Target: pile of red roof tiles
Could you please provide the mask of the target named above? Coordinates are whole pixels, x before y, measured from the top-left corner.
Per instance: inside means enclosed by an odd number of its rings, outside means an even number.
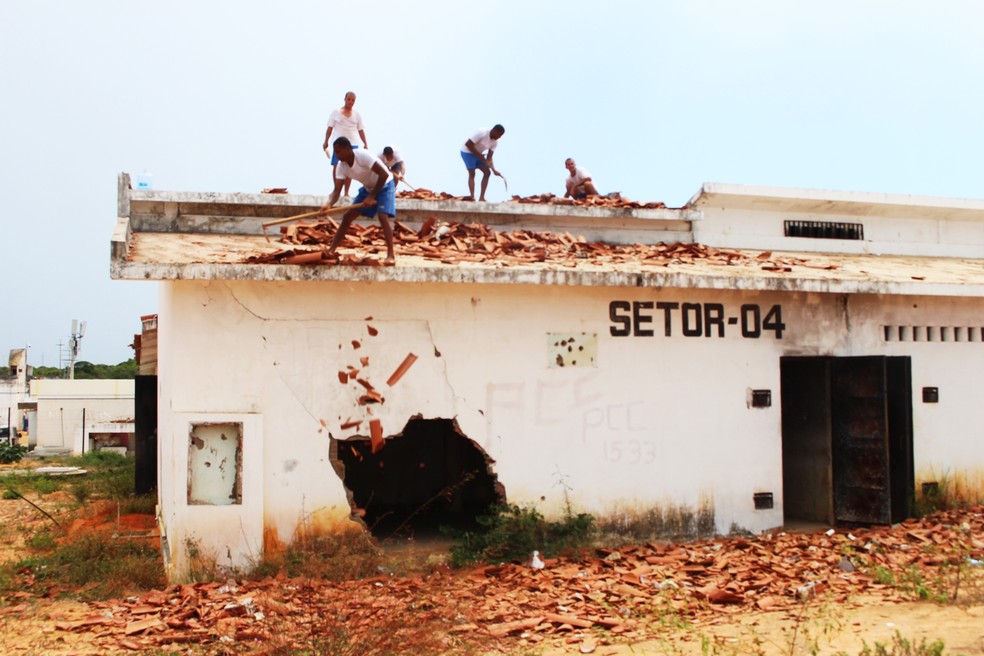
[[[479,223],[466,224],[453,222],[439,225],[431,217],[417,231],[398,221],[393,222],[396,255],[413,255],[450,265],[466,262],[493,263],[501,266],[545,262],[571,267],[587,263],[599,265],[633,262],[656,266],[701,261],[713,264],[730,265],[755,261],[744,253],[692,243],[670,243],[618,245],[587,241],[583,236],[530,230],[498,231]],[[368,254],[344,254],[329,258],[324,246],[330,242],[338,226],[332,219],[315,223],[295,224],[281,228],[281,242],[298,246],[321,246],[318,250],[292,248],[246,258],[248,263],[380,265],[380,260]],[[385,250],[381,228],[377,225],[353,224],[341,245],[361,252],[382,254]],[[763,269],[773,265],[772,270],[789,270],[789,263],[776,264],[771,260],[763,260]]]
[[[397,198],[402,199],[427,200],[464,200],[468,197],[454,196],[446,192],[435,192],[425,188],[416,188],[415,190],[409,191],[405,190],[399,191],[396,195]]]
[[[623,198],[617,193],[610,194],[605,196],[592,196],[582,199],[578,199],[559,197],[548,193],[524,197],[512,195],[512,202],[531,204],[540,204],[593,207],[616,208],[653,209],[662,209],[667,207],[663,202],[652,202],[642,203]]]
[[[341,626],[354,642],[371,638],[382,623],[398,621],[404,632],[422,626],[447,638],[506,650],[509,640],[522,636],[526,643],[586,643],[593,634],[603,640],[635,641],[654,637],[661,629],[660,616],[671,613],[693,624],[713,622],[718,616],[750,610],[794,610],[815,597],[841,603],[860,592],[881,594],[890,599],[904,598],[903,590],[875,581],[875,570],[891,572],[899,581],[917,571],[927,581],[945,581],[960,575],[965,587],[984,576],[984,505],[961,511],[948,511],[891,527],[829,531],[812,534],[779,532],[755,537],[724,538],[687,544],[651,544],[600,550],[581,558],[548,558],[542,570],[512,562],[459,571],[440,569],[429,574],[406,577],[384,576],[338,583],[288,578],[179,585],[120,601],[93,604],[91,617],[57,624],[61,631],[98,631],[107,646],[141,649],[156,646],[224,640],[263,645],[293,635],[327,634]]]

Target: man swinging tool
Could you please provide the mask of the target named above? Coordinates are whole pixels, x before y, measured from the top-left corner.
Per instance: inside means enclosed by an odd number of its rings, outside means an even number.
[[[335,174],[333,191],[329,199],[322,207],[322,211],[326,211],[337,202],[347,177],[357,180],[363,184],[353,202],[354,205],[362,205],[346,212],[328,250],[329,255],[333,255],[353,221],[360,215],[378,218],[383,231],[387,249],[387,257],[383,265],[393,266],[395,261],[393,229],[389,219],[395,217],[395,186],[392,176],[382,161],[364,149],[353,149],[351,142],[346,137],[340,137],[333,142],[333,149],[339,160]]]
[[[465,142],[460,153],[468,171],[469,200],[475,200],[475,170],[480,169],[484,173],[481,183],[479,201],[485,201],[485,195],[489,180],[490,172],[502,177],[493,164],[493,156],[499,140],[503,135],[505,131],[503,125],[497,124],[490,130],[480,130]]]

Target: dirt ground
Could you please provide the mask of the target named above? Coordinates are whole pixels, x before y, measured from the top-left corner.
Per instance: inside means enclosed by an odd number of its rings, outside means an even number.
[[[646,617],[634,606],[634,619],[619,627],[546,626],[513,631],[482,625],[478,610],[499,602],[527,608],[531,615],[568,603],[576,584],[564,589],[556,580],[576,578],[586,571],[603,578],[616,569],[608,558],[594,557],[593,565],[550,559],[545,570],[532,573],[518,566],[453,570],[331,584],[313,581],[273,580],[240,583],[228,596],[241,602],[248,594],[265,612],[246,618],[225,613],[207,631],[193,635],[188,627],[178,630],[171,609],[193,598],[198,618],[217,617],[209,608],[230,607],[218,593],[220,583],[142,591],[126,599],[87,603],[17,591],[0,596],[0,653],[13,655],[126,654],[226,654],[365,653],[355,644],[342,651],[291,651],[290,644],[294,629],[304,624],[304,631],[358,617],[359,609],[370,607],[412,623],[418,611],[421,624],[447,633],[447,653],[428,645],[417,651],[365,651],[372,654],[391,653],[546,656],[591,653],[606,656],[637,654],[860,654],[866,645],[890,644],[896,633],[910,642],[943,640],[946,654],[984,655],[984,566],[971,568],[977,582],[968,581],[957,601],[943,604],[913,600],[913,595],[893,586],[863,583],[847,591],[829,590],[803,601],[787,598],[774,608],[760,602],[710,604],[704,598],[699,612]],[[0,504],[0,558],[11,561],[25,556],[25,539],[51,522],[21,499],[1,499]],[[72,521],[71,498],[64,493],[54,493],[33,501],[75,531],[100,530],[96,520]],[[717,553],[751,553],[748,542],[720,541]],[[979,511],[969,538],[975,544],[981,544]],[[160,627],[156,641],[141,623]],[[372,636],[363,628],[352,636]],[[621,609],[612,607],[609,614],[617,616]],[[134,516],[129,523],[144,525]],[[383,631],[401,630],[395,624]]]

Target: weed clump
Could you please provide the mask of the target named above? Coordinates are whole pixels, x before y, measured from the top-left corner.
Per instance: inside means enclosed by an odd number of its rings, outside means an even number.
[[[0,444],[0,464],[9,464],[19,462],[27,452],[27,448],[21,445],[8,443]]]
[[[265,554],[263,558],[247,575],[251,578],[262,578],[284,573],[289,577],[301,577],[333,581],[358,579],[376,575],[382,562],[382,553],[368,534],[360,530],[349,530],[312,535],[306,534],[299,535],[279,553]]]
[[[546,555],[567,555],[591,546],[595,533],[594,517],[586,513],[574,513],[568,505],[564,514],[558,521],[548,521],[531,505],[502,504],[491,508],[488,513],[476,519],[481,528],[474,531],[441,529],[456,542],[450,549],[452,566],[459,567],[476,562],[499,562],[528,559],[533,550],[537,550]]]
[[[4,566],[7,576],[0,576],[5,585],[15,585],[18,590],[22,586],[47,593],[72,590],[82,599],[104,599],[121,596],[128,592],[162,586],[164,582],[159,552],[155,545],[139,540],[122,540],[105,533],[81,534],[59,544],[49,533],[41,532],[30,541],[29,546],[39,552],[18,562]]]

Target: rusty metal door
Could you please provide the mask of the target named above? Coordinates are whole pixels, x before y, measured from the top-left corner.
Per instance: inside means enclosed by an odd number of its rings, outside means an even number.
[[[888,406],[885,356],[833,358],[831,364],[832,445],[835,522],[889,524],[891,517],[891,479],[890,470]]]

